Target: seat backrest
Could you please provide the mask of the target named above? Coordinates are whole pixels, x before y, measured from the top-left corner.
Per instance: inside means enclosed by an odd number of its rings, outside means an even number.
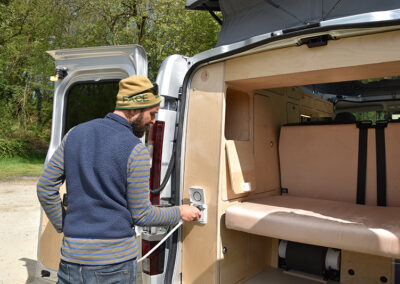
[[[400,123],[396,122],[390,122],[385,130],[386,169],[387,195],[387,206],[393,206],[400,207]]]
[[[359,139],[359,130],[356,124],[307,125],[285,126],[281,128],[279,147],[281,178],[281,186],[288,189],[289,195],[355,203],[357,198],[358,153]],[[376,174],[375,141],[374,129],[369,129],[368,133],[366,185],[366,204],[376,205]]]

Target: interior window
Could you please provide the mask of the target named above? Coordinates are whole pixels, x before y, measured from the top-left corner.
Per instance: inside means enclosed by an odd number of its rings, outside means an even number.
[[[86,82],[75,84],[67,91],[66,102],[67,107],[65,129],[64,133],[67,133],[70,129],[78,124],[97,118],[103,117],[108,113],[114,111],[116,100],[116,96],[118,92],[118,80],[109,81],[93,82]]]
[[[357,121],[361,121],[368,120],[372,121],[374,123],[379,120],[387,120],[390,118],[391,120],[391,114],[387,111],[367,111],[363,112],[361,111],[359,112],[353,112],[353,114],[356,118]]]

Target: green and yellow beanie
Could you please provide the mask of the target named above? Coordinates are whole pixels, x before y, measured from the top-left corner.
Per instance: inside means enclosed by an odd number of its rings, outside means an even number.
[[[161,98],[158,92],[157,86],[154,86],[147,77],[138,75],[134,75],[119,81],[119,91],[117,95],[116,109],[120,110],[125,109],[138,109],[151,107],[156,105],[161,102]]]

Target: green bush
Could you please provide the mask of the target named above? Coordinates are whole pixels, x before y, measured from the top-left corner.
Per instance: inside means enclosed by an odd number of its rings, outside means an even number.
[[[18,138],[0,138],[0,159],[13,158],[15,157],[28,158],[42,157],[45,156],[47,147],[40,141],[36,139]]]

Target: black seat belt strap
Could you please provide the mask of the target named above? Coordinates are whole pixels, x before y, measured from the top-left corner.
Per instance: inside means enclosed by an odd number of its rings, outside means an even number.
[[[377,206],[386,206],[386,164],[385,141],[385,133],[384,131],[387,125],[387,121],[376,121],[376,151],[377,173]]]
[[[366,178],[367,156],[368,129],[371,127],[371,121],[361,121],[356,124],[359,129],[359,140],[358,163],[357,187],[357,204],[365,204],[366,190]]]

